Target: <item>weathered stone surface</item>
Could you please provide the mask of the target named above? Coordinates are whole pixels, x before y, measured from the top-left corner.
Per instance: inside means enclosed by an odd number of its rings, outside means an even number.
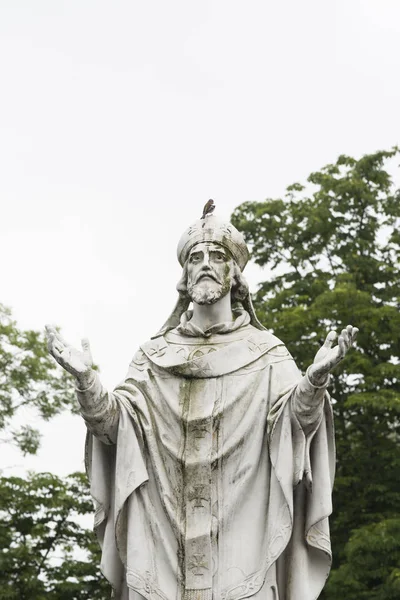
[[[242,271],[248,259],[248,250],[240,233],[231,225],[213,217],[210,209],[182,235],[177,252],[183,269],[177,305],[156,338],[144,343],[134,356],[125,379],[112,393],[104,389],[94,370],[88,340],[82,341],[82,352],[68,345],[53,328],[48,327],[49,350],[57,361],[77,378],[77,394],[88,429],[86,460],[96,507],[95,524],[102,547],[102,567],[119,600],[161,599],[168,600],[236,600],[249,597],[259,600],[316,600],[329,572],[331,558],[328,520],[335,464],[331,404],[326,390],[331,369],[345,356],[358,331],[350,326],[341,332],[338,346],[332,346],[336,336],[332,331],[303,377],[283,343],[261,326],[254,312]]]

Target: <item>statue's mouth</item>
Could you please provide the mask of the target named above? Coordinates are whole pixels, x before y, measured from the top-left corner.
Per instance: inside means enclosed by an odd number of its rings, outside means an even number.
[[[203,274],[205,275],[200,275],[197,280],[196,283],[204,279],[209,279],[215,281],[215,282],[220,283],[213,275],[209,274]]]

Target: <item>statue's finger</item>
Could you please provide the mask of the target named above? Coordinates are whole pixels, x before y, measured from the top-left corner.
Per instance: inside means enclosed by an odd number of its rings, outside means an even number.
[[[323,345],[323,346],[327,348],[331,348],[333,344],[337,337],[337,335],[336,331],[333,330],[328,333],[328,334]]]
[[[48,339],[48,348],[51,353],[52,353],[55,348],[60,355],[63,350],[64,350],[65,346],[59,340],[54,331],[53,331],[49,334]]]
[[[47,338],[49,339],[50,336],[55,336],[57,332],[55,327],[53,325],[47,324],[45,326],[45,330]]]
[[[47,333],[47,345],[49,350],[51,350],[55,342],[55,338],[56,340],[54,333],[51,331]]]
[[[90,343],[88,339],[89,338],[82,338],[81,341],[82,349],[85,351],[90,351]]]
[[[52,355],[57,361],[61,360],[62,351],[58,348],[56,344],[53,343],[51,348],[50,352]]]
[[[47,337],[47,348],[50,354],[54,353],[53,352],[53,339],[54,339],[52,335],[50,334],[48,334]]]
[[[67,341],[63,338],[59,331],[55,330],[55,335],[57,339],[63,346],[68,347],[69,345]]]
[[[355,339],[356,340],[358,332],[359,332],[359,329],[357,327],[353,327],[352,336],[352,342],[354,343]]]
[[[341,331],[341,336],[344,340],[347,345],[350,343],[350,339],[349,334],[347,328],[346,328]]]
[[[92,355],[91,352],[90,343],[88,339],[89,338],[82,338],[81,343],[82,348],[85,355],[89,357],[91,360]]]
[[[346,343],[342,335],[340,335],[338,339],[339,353],[339,357],[342,358],[345,356],[347,349]]]

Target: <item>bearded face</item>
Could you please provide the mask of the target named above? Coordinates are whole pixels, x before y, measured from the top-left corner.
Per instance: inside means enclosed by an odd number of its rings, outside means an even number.
[[[189,256],[187,268],[187,291],[192,301],[200,305],[213,304],[229,293],[232,287],[233,279],[233,268],[234,262],[227,250],[220,245],[210,242],[204,242],[198,244],[192,248]]]

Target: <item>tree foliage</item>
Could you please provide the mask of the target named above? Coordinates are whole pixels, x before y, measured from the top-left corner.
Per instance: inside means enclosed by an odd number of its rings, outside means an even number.
[[[343,596],[348,600],[400,598],[400,517],[399,451],[400,427],[400,191],[394,187],[388,168],[400,151],[395,148],[354,159],[348,156],[340,156],[337,161],[310,175],[306,187],[297,183],[289,187],[284,198],[244,203],[235,210],[232,221],[244,234],[251,247],[254,261],[267,269],[268,277],[260,286],[254,300],[261,321],[286,343],[299,366],[305,370],[330,329],[340,330],[349,323],[360,328],[356,347],[348,354],[334,374],[331,389],[334,400],[337,448],[337,470],[334,492],[334,513],[331,520],[334,561],[332,575],[323,594],[329,600]]]
[[[81,525],[82,519],[94,513],[85,474],[77,473],[63,480],[49,473],[29,474],[26,478],[16,477],[0,477],[0,600],[52,600],[105,600],[110,598],[110,587],[99,572],[100,552],[92,531]],[[30,423],[22,419],[38,417],[47,421],[67,408],[77,412],[73,378],[60,368],[48,353],[45,337],[41,332],[20,329],[12,318],[9,310],[0,305],[0,431],[2,443],[15,443],[24,454],[37,452],[40,441],[40,432]]]
[[[46,342],[42,333],[37,331],[20,329],[12,318],[9,310],[0,304],[0,442],[5,443],[15,443],[24,454],[35,454],[40,444],[40,432],[29,423],[17,424],[21,408],[25,407],[31,409],[29,414],[37,415],[43,419],[48,420],[58,414],[65,408],[76,410],[76,402],[74,396],[72,378],[58,367],[55,362],[48,354]]]
[[[100,557],[99,548],[92,532],[79,524],[79,520],[93,512],[93,508],[85,475],[81,473],[76,473],[63,480],[49,473],[29,474],[27,479],[16,477],[0,478],[0,587],[0,600],[109,600],[111,591],[108,584],[99,571]]]

